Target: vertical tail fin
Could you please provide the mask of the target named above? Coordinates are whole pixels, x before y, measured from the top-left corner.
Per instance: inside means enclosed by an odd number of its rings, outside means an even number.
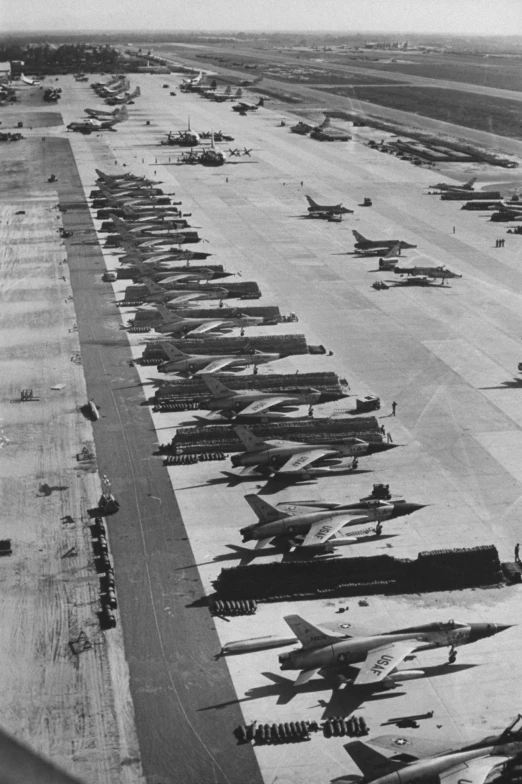
[[[179,320],[163,303],[159,303],[156,305],[156,309],[160,314],[165,322],[169,322]]]
[[[239,87],[236,92],[235,94],[235,98],[238,99],[242,97],[243,93],[242,88]]]
[[[271,522],[289,517],[288,514],[274,507],[258,495],[254,494],[245,495],[245,499],[252,509],[258,518],[259,522],[264,523]]]
[[[477,179],[477,177],[474,177],[472,178],[462,186],[465,189],[473,190],[473,186]]]
[[[257,106],[262,107],[264,106],[264,98],[262,97],[260,97],[258,101],[258,102]]]
[[[329,116],[325,116],[324,120],[323,121],[319,127],[321,128],[325,128],[330,126],[330,123],[331,121]]]
[[[345,745],[345,749],[349,755],[362,772],[366,781],[371,781],[403,768],[404,764],[391,760],[383,754],[364,743],[360,741],[353,741]]]
[[[319,206],[310,196],[306,195],[305,197],[307,200],[310,206],[310,207],[315,208]]]
[[[170,360],[179,359],[186,359],[191,357],[175,346],[170,342],[162,342],[159,344],[164,351]]]
[[[247,427],[240,425],[238,425],[233,428],[247,451],[255,451],[255,450],[267,448],[270,445],[257,436]]]
[[[231,94],[231,85],[228,85],[223,93],[228,96]]]
[[[290,615],[283,618],[301,643],[304,649],[322,647],[333,642],[339,642],[339,638],[328,634],[323,630],[298,615]]]
[[[367,241],[365,237],[361,234],[355,230],[352,230],[352,232],[354,236],[358,242],[362,242]]]
[[[213,376],[209,375],[202,374],[201,377],[209,390],[214,397],[232,397],[236,394],[231,390],[224,384],[218,379]]]

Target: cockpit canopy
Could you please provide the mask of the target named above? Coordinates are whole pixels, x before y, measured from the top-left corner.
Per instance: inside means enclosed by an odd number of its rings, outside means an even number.
[[[411,633],[440,632],[449,631],[456,629],[465,628],[468,624],[452,620],[445,622],[436,622],[410,627],[400,629],[389,632],[386,634],[404,634]]]

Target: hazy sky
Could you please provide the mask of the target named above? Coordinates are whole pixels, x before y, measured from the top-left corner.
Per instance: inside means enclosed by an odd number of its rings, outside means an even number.
[[[205,30],[306,30],[452,33],[470,35],[522,35],[522,0],[82,0],[0,0],[0,30],[152,30],[190,29]]]

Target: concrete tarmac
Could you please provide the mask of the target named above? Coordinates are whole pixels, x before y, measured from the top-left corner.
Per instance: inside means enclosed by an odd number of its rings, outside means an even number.
[[[355,129],[353,143],[323,145],[278,127],[279,114],[266,109],[244,118],[232,112],[229,104],[213,105],[193,95],[169,96],[161,85],[175,76],[139,76],[142,95],[117,133],[85,138],[71,135],[71,144],[85,191],[94,183],[94,167],[144,174],[163,181],[164,191],[175,192],[213,254],[212,261],[259,282],[265,303],[296,312],[309,343],[323,343],[333,356],[287,359],[285,368],[333,370],[346,377],[354,395],[378,394],[382,399],[381,422],[403,448],[364,461],[368,474],[326,479],[276,493],[273,502],[312,498],[343,501],[367,495],[373,482],[389,482],[393,493],[429,506],[405,521],[386,523],[388,539],[356,545],[357,556],[386,552],[399,557],[415,557],[418,551],[496,543],[502,560],[510,560],[520,532],[522,402],[517,371],[522,330],[520,236],[506,237],[506,248],[495,248],[495,240],[506,231],[475,214],[459,212],[459,205],[427,195],[428,186],[441,176],[365,147]],[[449,667],[441,650],[422,655],[412,666],[427,667],[426,676],[396,691],[360,704],[346,689],[333,690],[318,678],[294,695],[288,678],[281,679],[275,652],[267,651],[227,660],[237,696],[225,697],[210,685],[197,708],[203,727],[223,725],[224,734],[234,728],[225,711],[239,704],[246,721],[280,722],[350,713],[365,715],[373,734],[381,734],[380,723],[393,716],[435,710],[434,717],[424,723],[422,733],[457,740],[502,727],[519,708],[519,627],[461,650],[457,666]],[[350,634],[450,619],[516,624],[521,587],[478,591],[262,605],[255,616],[217,622],[220,642],[288,632],[282,616],[296,611],[315,622],[340,622]],[[229,545],[240,545],[238,528],[255,520],[242,495],[249,490],[216,482],[226,462],[167,469],[176,495],[168,509],[179,509],[204,591],[209,592],[221,568],[234,563]],[[308,744],[254,748],[266,782],[325,782],[356,771],[343,749],[344,740],[316,737]],[[405,263],[444,264],[463,276],[446,287],[405,288],[397,275],[378,272],[376,259],[353,256],[353,228],[369,238],[404,239],[418,246],[402,256]],[[220,169],[176,165],[177,149],[155,146],[167,131],[185,128],[188,114],[195,130],[221,129],[236,137],[231,147],[252,148],[251,158],[234,159]],[[130,495],[134,480],[145,495],[164,497],[166,469],[152,467],[152,433],[140,465],[123,448],[115,454],[124,467],[117,479]],[[356,211],[339,224],[304,219],[307,193],[322,203],[343,203]],[[183,544],[172,545],[164,534],[154,560],[167,575],[167,562],[197,577]],[[63,79],[66,99],[62,107],[68,123],[93,103],[91,90]],[[168,441],[188,414],[152,415],[159,441]],[[135,390],[130,403],[121,402],[126,427],[113,431],[121,439],[142,416]],[[115,547],[128,546],[128,560],[119,560],[131,580],[128,564],[143,547],[136,538],[118,540]],[[200,665],[212,680],[218,646],[200,650]],[[144,605],[138,605],[140,622],[123,617],[138,634],[151,631]],[[95,327],[115,318],[107,293]],[[114,376],[122,387],[134,383],[120,359]],[[251,750],[246,746],[229,753],[238,768]],[[103,411],[113,408],[108,392],[98,379]],[[129,336],[134,357],[142,354],[141,336]],[[153,367],[139,369],[142,384],[157,377]],[[389,291],[375,291],[370,285],[377,279],[391,281]],[[373,208],[358,208],[365,195],[373,198]],[[104,253],[108,266],[116,265],[113,254]],[[397,401],[397,417],[391,417],[391,401]],[[193,633],[188,615],[182,630]],[[332,415],[340,404],[323,407]],[[467,167],[480,176],[485,167]],[[132,693],[141,692],[139,676]],[[142,564],[139,578],[147,585]],[[182,525],[175,514],[175,532]],[[352,409],[351,398],[341,408]]]

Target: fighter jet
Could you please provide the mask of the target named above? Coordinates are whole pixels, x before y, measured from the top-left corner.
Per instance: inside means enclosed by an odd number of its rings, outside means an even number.
[[[306,195],[306,198],[309,204],[308,213],[312,215],[323,213],[334,215],[339,215],[353,213],[354,211],[344,207],[342,204],[332,205],[320,205],[313,200],[310,196]]]
[[[352,438],[320,444],[307,444],[302,442],[284,441],[264,441],[243,425],[233,428],[245,447],[245,451],[232,456],[231,460],[234,467],[244,466],[242,474],[254,472],[261,467],[269,467],[275,473],[292,475],[304,473],[314,463],[340,457],[358,457],[386,451],[399,445],[379,442],[367,442],[358,438]]]
[[[226,317],[219,319],[214,318],[192,317],[184,317],[176,316],[171,312],[162,304],[157,304],[156,308],[163,318],[163,323],[155,326],[155,330],[160,333],[177,334],[200,334],[215,330],[224,331],[230,331],[235,327],[253,326],[262,323],[263,319],[259,317],[248,316],[242,315],[238,317]]]
[[[355,538],[339,538],[335,535],[348,526],[360,525],[372,521],[381,523],[385,520],[410,514],[423,508],[422,505],[410,503],[404,501],[364,500],[351,504],[321,504],[321,502],[283,503],[278,509],[257,495],[251,494],[244,496],[258,518],[257,523],[245,527],[240,530],[243,543],[256,540],[255,550],[259,550],[270,544],[274,546],[284,545],[290,550],[298,548],[319,550],[332,553],[334,547],[353,543]]]
[[[279,656],[280,670],[301,670],[294,686],[303,685],[323,670],[363,662],[360,671],[354,681],[354,686],[377,684],[387,679],[391,681],[404,679],[404,671],[396,671],[399,664],[412,653],[443,647],[450,647],[449,659],[452,664],[456,660],[456,647],[475,642],[511,628],[510,626],[493,623],[473,623],[453,621],[431,623],[409,627],[365,637],[339,637],[328,633],[297,615],[291,615],[283,618],[301,642],[302,647]],[[402,773],[400,778],[378,779],[381,784],[403,784]]]
[[[397,265],[393,268],[394,273],[401,275],[423,277],[434,280],[440,277],[441,281],[441,285],[444,285],[444,281],[450,278],[462,278],[462,276],[442,266],[423,266],[401,267]]]
[[[371,240],[367,239],[354,229],[352,232],[356,240],[354,247],[359,252],[367,254],[380,254],[383,250],[388,249],[395,248],[395,251],[400,255],[402,249],[412,248],[416,248],[417,246],[404,241],[395,239],[389,240]]]
[[[294,389],[289,389],[282,393],[256,391],[258,390],[232,390],[216,378],[202,374],[202,378],[212,395],[210,399],[201,403],[200,408],[221,413],[228,412],[231,416],[241,411],[241,415],[256,415],[261,414],[269,409],[276,407],[285,411],[294,410],[301,405],[312,405],[319,402],[321,395],[320,391],[310,387],[301,387]]]
[[[255,366],[280,359],[280,354],[243,350],[237,353],[210,355],[197,354],[191,355],[185,353],[170,343],[163,343],[162,348],[170,359],[159,364],[157,368],[159,372],[172,372],[183,373],[197,376],[204,374],[208,375],[218,373],[225,369],[243,369],[250,365]]]
[[[241,101],[237,104],[232,107],[233,111],[237,112],[241,114],[245,114],[250,111],[257,111],[259,108],[264,106],[264,98],[260,97],[257,104],[253,104],[248,102]]]
[[[521,716],[502,733],[482,740],[474,744],[459,744],[457,748],[447,749],[441,753],[424,753],[420,758],[410,761],[409,746],[429,749],[441,744],[434,739],[415,739],[411,745],[409,739],[403,739],[402,745],[397,742],[394,750],[396,754],[405,746],[405,754],[407,761],[387,756],[361,741],[353,741],[345,745],[346,750],[363,774],[365,782],[375,784],[429,784],[433,782],[449,784],[458,784],[462,782],[469,784],[484,784],[488,781],[498,780],[507,763],[522,753],[522,737],[520,729],[515,732],[513,728]],[[386,747],[387,735],[372,742]]]
[[[464,751],[486,749],[495,746],[509,746],[522,741],[522,726],[515,730],[516,725],[522,720],[522,714],[518,715],[502,732],[491,735],[487,735],[472,742],[456,742],[442,738],[433,738],[405,736],[384,735],[372,739],[372,744],[396,753],[398,749],[412,761],[423,758]],[[288,637],[288,644],[293,644]],[[514,752],[518,753],[516,747]]]
[[[468,181],[460,186],[458,183],[444,183],[444,182],[433,185],[427,186],[438,190],[451,191],[472,191],[475,183],[478,177],[473,177]]]
[[[389,249],[387,253],[382,256],[379,260],[379,270],[393,270],[398,262],[398,255],[399,247],[394,246]]]
[[[166,259],[162,262],[156,259],[151,261],[135,262],[138,272],[137,278],[153,279],[149,289],[150,293],[159,293],[167,289],[174,289],[181,283],[195,283],[199,281],[206,281],[222,279],[232,275],[232,273],[220,272],[201,267],[197,268],[182,268],[178,266],[172,266]]]

